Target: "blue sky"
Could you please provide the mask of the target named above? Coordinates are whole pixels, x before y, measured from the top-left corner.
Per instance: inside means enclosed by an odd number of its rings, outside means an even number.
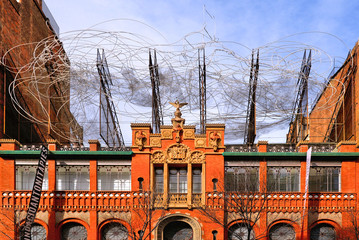
[[[45,0],[60,28],[60,32],[83,29],[106,20],[122,18],[135,19],[146,23],[158,30],[170,40],[175,40],[190,32],[200,30],[205,23],[209,31],[222,41],[234,41],[239,42],[251,48],[255,48],[269,42],[274,41],[286,36],[302,32],[320,31],[332,34],[342,39],[350,49],[359,38],[359,2],[354,0],[315,0],[295,1],[281,0],[277,1],[253,0],[204,1],[182,0],[177,1],[167,0],[146,1],[98,0],[78,0],[74,1],[66,0],[61,1],[53,0]],[[120,30],[123,26],[113,26]],[[213,18],[204,12],[207,11]]]
[[[332,58],[343,60],[359,38],[359,1],[353,0],[277,0],[268,1],[262,0],[220,0],[214,1],[179,0],[175,1],[169,0],[146,1],[142,0],[125,1],[121,0],[78,0],[74,1],[66,0],[45,0],[60,28],[61,33],[88,28],[99,23],[113,19],[128,19],[136,21],[113,21],[97,26],[98,29],[104,28],[108,30],[132,32],[149,37],[154,41],[171,43],[177,41],[187,34],[201,30],[205,26],[210,36],[220,41],[228,41],[243,45],[250,49],[257,48],[278,40],[296,42],[322,50],[321,54],[327,54]],[[279,142],[284,140],[287,129],[280,131],[276,130],[275,134],[266,132],[256,140],[268,140],[272,142]],[[125,127],[129,129],[129,122],[127,122]]]

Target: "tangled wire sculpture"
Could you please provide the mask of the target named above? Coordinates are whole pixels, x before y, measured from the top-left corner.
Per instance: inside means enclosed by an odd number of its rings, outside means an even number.
[[[188,103],[188,107],[183,109],[183,115],[190,124],[198,125],[199,117],[198,49],[205,49],[205,54],[207,82],[207,122],[220,122],[226,124],[226,139],[240,143],[243,138],[243,131],[246,120],[248,100],[249,76],[251,65],[251,49],[237,42],[221,41],[209,35],[205,29],[190,33],[177,41],[170,43],[157,31],[143,24],[149,34],[143,35],[132,32],[99,30],[99,26],[84,30],[61,33],[59,40],[56,35],[37,42],[13,47],[3,56],[4,60],[7,54],[16,54],[22,48],[30,48],[33,53],[31,61],[13,68],[2,61],[16,76],[9,89],[14,107],[27,119],[38,124],[49,124],[50,112],[46,103],[51,99],[55,102],[56,116],[70,113],[83,128],[85,139],[99,139],[99,98],[100,84],[98,72],[96,67],[97,49],[104,49],[112,80],[111,95],[125,136],[126,144],[130,145],[129,122],[151,122],[151,84],[148,63],[148,50],[156,48],[160,79],[160,95],[165,123],[169,123],[173,113],[168,102],[177,100]],[[339,40],[327,33],[301,33],[258,47],[259,53],[259,73],[258,77],[256,115],[257,123],[257,136],[274,129],[287,127],[294,110],[293,106],[298,89],[297,83],[304,50],[312,50],[312,67],[309,79],[309,107],[314,104],[317,96],[324,88],[328,81],[328,76],[334,67],[333,56],[316,46],[294,41],[299,37],[306,34],[326,36],[335,40],[338,44],[345,45]],[[28,94],[33,99],[32,103],[40,106],[43,117],[34,116],[22,106],[16,93],[16,89],[26,85]],[[55,133],[64,137],[70,135],[55,123],[51,123],[49,127]],[[56,100],[50,89],[54,84],[63,90]],[[333,93],[336,97],[328,100],[326,107],[332,106],[337,100],[337,88],[333,87]],[[71,113],[67,112],[70,105]],[[52,81],[48,80],[50,74]]]

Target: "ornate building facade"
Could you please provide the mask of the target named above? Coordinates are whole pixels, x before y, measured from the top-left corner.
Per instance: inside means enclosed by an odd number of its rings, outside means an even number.
[[[132,123],[132,151],[122,151],[101,147],[98,141],[89,141],[89,147],[73,148],[62,146],[55,140],[48,140],[49,153],[40,204],[32,230],[33,239],[204,239],[208,240],[239,239],[281,239],[355,239],[357,224],[357,195],[359,188],[358,148],[355,142],[341,142],[337,144],[320,144],[301,142],[296,145],[286,144],[276,145],[260,142],[255,146],[242,145],[224,146],[225,125],[221,124],[207,124],[205,134],[195,134],[195,126],[187,126],[177,107],[171,126],[161,126],[161,134],[151,133],[151,125],[146,123]],[[14,239],[18,236],[29,205],[32,183],[35,177],[35,171],[40,152],[38,146],[25,146],[14,140],[2,139],[0,149],[0,199],[1,203],[0,232],[2,239]],[[310,163],[306,158],[309,146],[312,150]],[[307,185],[306,172],[310,174]]]

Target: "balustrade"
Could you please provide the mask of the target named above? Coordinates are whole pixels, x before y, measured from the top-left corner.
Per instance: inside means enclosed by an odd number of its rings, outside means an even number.
[[[146,192],[135,192],[101,191],[92,192],[90,191],[58,191],[52,192],[46,191],[42,191],[40,201],[39,210],[43,211],[51,209],[55,210],[74,211],[82,211],[92,209],[99,211],[120,210],[126,211],[133,207],[142,207],[146,205],[154,204],[154,207],[163,207],[166,205],[163,193],[156,193],[152,196]],[[4,208],[10,208],[26,210],[29,204],[31,195],[31,191],[7,191],[5,192],[0,192],[1,206]],[[168,195],[167,201],[168,207],[187,207],[187,193],[172,193]],[[201,194],[193,194],[193,202],[194,206],[199,207],[201,202]],[[153,197],[153,202],[151,199]]]
[[[242,204],[250,204],[253,206],[250,211],[257,211],[264,208],[271,212],[298,212],[302,211],[305,203],[304,195],[303,193],[285,192],[273,192],[264,194],[260,193],[248,193],[230,192],[224,193],[214,192],[206,193],[206,205],[211,208],[221,208],[225,206],[231,211],[235,211],[235,208]],[[306,205],[310,211],[323,212],[336,212],[355,209],[356,203],[356,194],[352,193],[312,193],[308,194]]]

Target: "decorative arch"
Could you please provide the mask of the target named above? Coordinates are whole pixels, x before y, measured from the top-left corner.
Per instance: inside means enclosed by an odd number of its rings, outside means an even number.
[[[87,232],[88,235],[89,233],[89,225],[84,221],[79,219],[73,218],[68,218],[70,219],[66,219],[57,224],[56,230],[56,234],[57,236],[61,236],[62,227],[67,224],[70,223],[80,224],[80,225],[84,226]]]
[[[275,228],[281,225],[283,226],[288,225],[292,227],[294,231],[295,235],[293,239],[296,239],[299,235],[301,230],[299,225],[296,223],[290,220],[285,219],[281,219],[273,222],[269,225],[267,230],[267,234],[270,240],[271,238],[272,240],[271,235],[271,231]]]
[[[159,223],[156,230],[155,231],[155,239],[159,240],[163,240],[163,233],[164,229],[168,224],[173,222],[178,221],[184,222],[191,226],[191,227],[193,231],[193,240],[198,240],[202,239],[202,230],[200,224],[193,218],[189,216],[184,214],[176,213],[177,214],[172,214],[159,219]]]
[[[328,224],[332,226],[337,230],[341,228],[341,226],[336,222],[332,220],[328,219],[320,219],[322,220],[318,220],[311,224],[312,225],[308,228],[311,229],[317,225],[322,224]]]
[[[321,225],[327,225],[333,227],[334,231],[334,240],[336,235],[337,237],[339,232],[339,231],[341,227],[340,226],[339,224],[332,220],[326,219],[322,219],[313,223],[309,228],[309,233],[310,239],[315,239],[317,238],[312,238],[312,230]],[[330,239],[329,237],[328,239]]]
[[[99,224],[98,229],[98,239],[102,239],[102,231],[106,228],[108,224],[115,223],[117,223],[123,225],[126,229],[129,235],[131,229],[128,223],[120,219],[112,218],[113,219],[109,219],[105,220]]]
[[[240,225],[246,222],[250,222],[254,225],[253,226],[253,227],[252,231],[254,232],[254,236],[259,236],[260,234],[260,230],[257,224],[254,224],[253,223],[253,222],[248,220],[242,219],[238,219],[233,221],[228,224],[229,228],[228,228],[229,230],[232,226],[233,227],[238,224],[239,225]]]

